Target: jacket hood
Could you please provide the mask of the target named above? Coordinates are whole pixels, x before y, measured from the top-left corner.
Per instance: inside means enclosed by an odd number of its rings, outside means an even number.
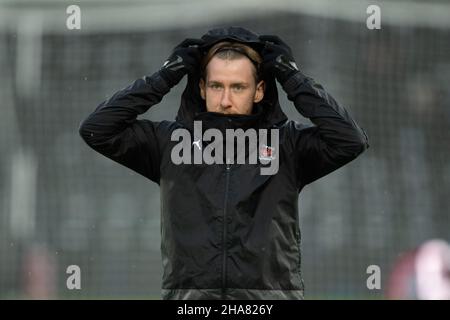
[[[263,100],[255,104],[252,115],[224,115],[206,111],[206,104],[200,95],[199,82],[201,77],[199,69],[197,73],[188,75],[188,81],[181,98],[181,102],[176,119],[188,128],[192,128],[194,120],[210,119],[212,117],[218,119],[227,119],[228,123],[235,122],[235,126],[239,126],[239,123],[243,123],[249,120],[253,124],[257,117],[258,127],[266,127],[279,126],[288,119],[281,109],[278,98],[278,93],[274,76],[270,74],[262,75],[265,82],[265,92]],[[203,55],[214,45],[219,42],[226,41],[233,41],[245,44],[251,47],[260,54],[266,43],[259,40],[259,35],[251,31],[241,27],[231,26],[232,27],[217,28],[211,29],[200,38],[206,42],[199,48]]]

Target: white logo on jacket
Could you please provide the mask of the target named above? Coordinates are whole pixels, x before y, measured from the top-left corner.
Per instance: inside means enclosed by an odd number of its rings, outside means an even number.
[[[193,142],[192,144],[198,147],[199,150],[201,150],[200,140],[201,141],[199,138],[198,140]]]

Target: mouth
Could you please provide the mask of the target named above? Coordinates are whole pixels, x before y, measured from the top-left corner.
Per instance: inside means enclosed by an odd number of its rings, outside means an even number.
[[[239,114],[238,112],[228,109],[221,109],[221,111],[218,111],[221,113],[231,115],[235,114]]]

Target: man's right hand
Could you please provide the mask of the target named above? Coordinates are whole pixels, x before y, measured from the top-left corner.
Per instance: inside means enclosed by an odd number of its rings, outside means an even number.
[[[202,55],[198,47],[205,43],[203,40],[199,39],[188,38],[175,47],[172,53],[162,66],[160,73],[164,80],[165,80],[171,88],[180,82],[180,81],[186,73],[190,73],[199,72],[200,63]]]

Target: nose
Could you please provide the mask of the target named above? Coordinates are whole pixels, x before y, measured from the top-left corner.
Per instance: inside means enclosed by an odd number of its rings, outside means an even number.
[[[228,88],[226,88],[223,92],[221,99],[221,107],[224,109],[230,108],[232,105],[231,97],[230,96],[230,92]]]

